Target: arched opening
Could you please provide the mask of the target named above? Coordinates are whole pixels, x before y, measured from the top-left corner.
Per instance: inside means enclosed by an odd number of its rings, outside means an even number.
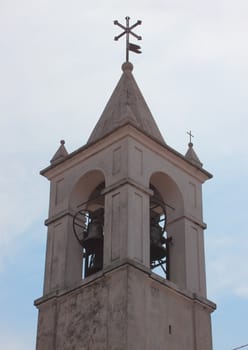
[[[82,277],[85,278],[99,271],[103,268],[103,256],[104,234],[104,196],[102,193],[105,187],[105,182],[102,173],[98,171],[92,171],[81,178],[75,187],[72,198],[74,212],[73,221],[73,232],[78,242],[82,248]]]
[[[182,196],[176,184],[168,175],[161,172],[157,172],[152,175],[150,179],[150,188],[153,192],[153,194],[150,198],[150,268],[156,273],[161,274],[168,279],[171,279],[171,259],[170,257],[171,247],[173,243],[173,232],[170,231],[170,223],[183,212],[183,203]]]
[[[164,201],[157,188],[150,184],[150,187],[153,192],[153,194],[150,199],[150,265],[151,269],[155,271],[162,270],[167,279],[169,279],[170,270],[169,265],[169,247],[170,239],[167,235],[166,229],[167,219],[167,215],[166,206]]]

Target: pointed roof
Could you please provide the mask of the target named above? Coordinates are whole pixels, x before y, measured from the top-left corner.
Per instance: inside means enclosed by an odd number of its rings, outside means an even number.
[[[191,141],[188,145],[189,147],[185,155],[185,158],[191,162],[193,164],[199,167],[202,167],[203,165],[197,155],[193,148],[193,144]]]
[[[122,64],[123,73],[104,110],[89,138],[87,143],[89,144],[97,141],[109,134],[115,130],[126,124],[130,124],[157,141],[164,144],[165,142],[148,107],[136,82],[132,74],[133,66],[130,62]]]
[[[59,161],[65,158],[68,154],[68,153],[64,145],[66,141],[62,140],[60,142],[61,145],[60,146],[50,161],[51,164],[57,163]]]

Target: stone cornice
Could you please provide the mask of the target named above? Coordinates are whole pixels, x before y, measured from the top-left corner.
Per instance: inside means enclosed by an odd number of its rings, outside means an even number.
[[[122,268],[129,267],[138,269],[144,273],[150,278],[156,282],[164,286],[169,289],[171,293],[174,293],[190,301],[201,305],[209,310],[209,312],[213,312],[216,308],[216,304],[205,298],[197,294],[180,288],[174,283],[154,273],[143,265],[130,259],[125,259],[109,266],[108,267],[81,281],[76,285],[70,288],[66,288],[49,293],[49,294],[35,300],[34,305],[38,307],[44,303],[51,302],[67,294],[78,293],[80,289],[90,284],[94,283],[98,280],[101,280],[104,276],[108,276],[108,274],[112,273],[117,270]]]
[[[69,154],[63,159],[49,166],[41,171],[40,174],[51,180],[55,176],[57,176],[72,166],[82,161],[82,158],[86,159],[114,144],[118,142],[124,138],[129,136],[132,137],[149,149],[158,154],[164,158],[166,153],[166,159],[202,182],[206,181],[208,179],[212,178],[212,174],[211,174],[199,166],[193,164],[181,154],[166,144],[161,143],[151,137],[140,131],[130,123],[128,123],[115,130],[98,141],[94,143],[88,144],[80,148]]]

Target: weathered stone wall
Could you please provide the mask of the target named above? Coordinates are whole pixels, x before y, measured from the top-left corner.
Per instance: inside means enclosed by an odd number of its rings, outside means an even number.
[[[211,337],[211,322],[210,318],[211,306],[202,304],[196,300],[194,295],[179,290],[170,283],[157,276],[150,276],[139,270],[129,266],[128,283],[129,287],[128,294],[128,350],[166,350],[212,350]]]
[[[127,270],[123,268],[104,276],[100,277],[92,282],[63,295],[58,296],[39,305],[39,325],[37,341],[37,350],[114,350],[126,349],[127,309],[127,297],[126,293],[127,277]]]
[[[129,264],[122,266],[104,274],[100,273],[89,282],[85,280],[80,287],[47,300],[41,300],[37,302],[39,310],[39,325],[37,343],[37,350],[154,350],[212,350],[210,320],[211,305],[207,302],[198,302],[194,296],[170,287],[170,282],[141,270]]]

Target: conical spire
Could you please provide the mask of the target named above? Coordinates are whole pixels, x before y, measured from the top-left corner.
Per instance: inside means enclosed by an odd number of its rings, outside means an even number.
[[[190,141],[188,145],[189,147],[185,155],[185,158],[191,162],[193,164],[199,167],[202,167],[203,165],[197,155],[193,148],[193,143],[191,142]]]
[[[127,62],[122,65],[123,73],[102,114],[88,140],[88,144],[95,142],[117,129],[126,124],[130,124],[149,136],[161,143],[165,143],[163,138],[149,109],[135,80],[132,73],[133,67],[131,63]]]
[[[50,161],[51,164],[53,164],[65,158],[68,154],[68,153],[64,145],[65,143],[65,141],[63,140],[60,141],[60,146]]]

